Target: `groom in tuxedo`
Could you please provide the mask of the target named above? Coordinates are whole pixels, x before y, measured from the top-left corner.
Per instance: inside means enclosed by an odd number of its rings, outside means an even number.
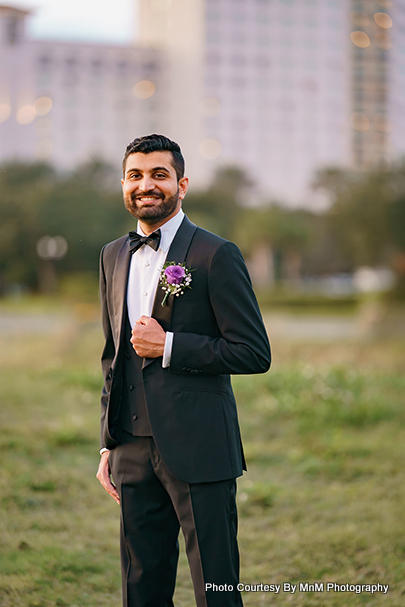
[[[138,221],[137,230],[104,246],[100,261],[100,287],[105,345],[102,356],[104,383],[101,401],[101,458],[97,477],[105,489],[121,505],[121,564],[124,607],[172,607],[176,579],[179,529],[183,531],[197,607],[241,607],[242,601],[239,589],[239,556],[237,542],[236,479],[245,467],[235,402],[229,374],[265,373],[270,365],[270,348],[258,306],[242,256],[235,245],[190,223],[180,207],[188,189],[188,180],[184,175],[184,160],[178,144],[161,135],[150,135],[136,139],[128,145],[124,158],[122,186],[125,206]]]

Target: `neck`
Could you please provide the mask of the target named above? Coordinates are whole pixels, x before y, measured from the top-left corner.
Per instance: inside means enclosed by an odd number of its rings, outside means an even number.
[[[158,229],[179,213],[181,207],[179,206],[176,210],[167,217],[163,219],[159,220],[154,223],[149,223],[151,222],[146,223],[139,218],[139,225],[145,235],[148,236]]]

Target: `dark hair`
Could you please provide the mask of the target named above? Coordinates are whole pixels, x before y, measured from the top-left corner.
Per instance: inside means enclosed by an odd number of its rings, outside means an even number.
[[[124,175],[125,175],[125,169],[128,156],[134,153],[139,153],[148,154],[157,151],[167,151],[171,153],[172,157],[172,165],[175,170],[178,181],[184,176],[185,168],[185,162],[179,145],[165,136],[157,134],[152,134],[141,137],[135,139],[127,146],[123,160],[122,166]]]

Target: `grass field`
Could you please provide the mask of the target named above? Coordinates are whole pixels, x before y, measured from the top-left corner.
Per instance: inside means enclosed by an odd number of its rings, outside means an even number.
[[[249,470],[239,481],[241,580],[244,584],[325,583],[325,592],[244,592],[245,606],[347,607],[364,605],[402,607],[405,603],[405,480],[404,345],[398,340],[361,343],[273,343],[274,366],[266,376],[234,378]],[[0,606],[5,607],[120,606],[120,589],[118,535],[118,506],[103,491],[95,477],[98,461],[98,434],[101,336],[98,327],[91,323],[67,322],[58,330],[36,334],[17,333],[0,336],[1,394],[0,422],[1,486]],[[194,601],[186,561],[182,553],[176,595],[177,607],[192,607]],[[389,593],[326,592],[327,582],[342,584],[389,584]]]

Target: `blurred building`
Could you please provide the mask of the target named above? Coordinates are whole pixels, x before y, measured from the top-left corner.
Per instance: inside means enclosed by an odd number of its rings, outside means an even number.
[[[272,198],[292,204],[309,204],[315,200],[310,185],[316,170],[329,165],[367,169],[405,154],[405,0],[215,0],[136,0],[140,15],[139,38],[132,47],[30,40],[24,31],[28,12],[0,5],[0,162],[11,158],[44,159],[66,169],[95,155],[119,164],[125,146],[133,137],[155,131],[166,133],[181,144],[187,161],[187,172],[195,185],[204,185],[219,164],[240,164],[258,185],[257,198]]]
[[[30,40],[26,34],[26,22],[29,12],[0,5],[0,162],[17,158],[27,160],[47,160],[61,168],[70,168],[93,157],[103,158],[119,166],[127,144],[137,134],[165,129],[166,104],[165,91],[167,87],[162,52],[149,48]]]
[[[332,165],[367,169],[382,161],[387,162],[405,152],[404,108],[405,104],[405,0],[231,0],[140,0],[140,35],[142,44],[163,49],[170,63],[170,81],[175,83],[169,129],[192,153],[193,162],[200,164],[201,175],[208,174],[219,163],[236,163],[246,168],[267,196],[292,203],[309,202],[315,197],[309,186],[316,169]],[[176,99],[180,99],[180,111],[176,114]]]

